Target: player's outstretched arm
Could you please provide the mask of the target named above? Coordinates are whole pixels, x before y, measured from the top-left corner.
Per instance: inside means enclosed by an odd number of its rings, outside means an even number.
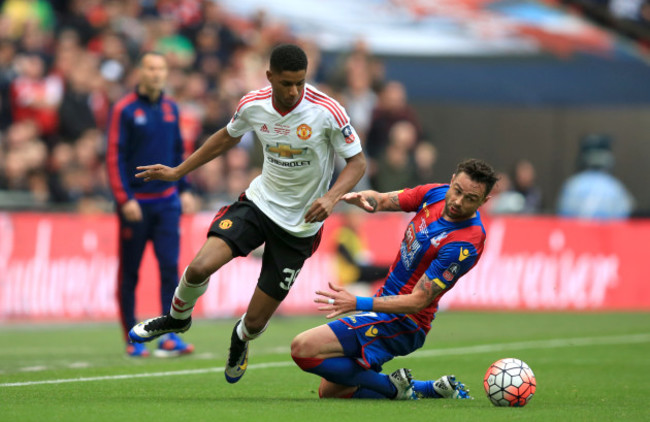
[[[237,144],[241,138],[232,138],[224,127],[209,137],[202,146],[191,154],[186,160],[176,167],[170,167],[160,164],[138,166],[137,169],[141,171],[135,177],[142,178],[147,182],[152,180],[177,181],[188,173],[204,164],[222,154]]]
[[[314,201],[310,206],[305,215],[305,222],[311,223],[324,221],[332,212],[335,205],[346,191],[347,192],[357,184],[365,172],[366,166],[366,159],[362,152],[346,159],[346,166],[345,166],[334,184],[324,196]]]
[[[411,314],[419,312],[428,306],[444,289],[428,278],[426,274],[423,274],[413,291],[409,294],[377,297],[358,297],[353,295],[345,289],[330,282],[329,285],[331,291],[316,291],[317,296],[313,301],[325,305],[318,308],[319,310],[329,312],[326,318],[332,318],[337,317],[343,314],[355,311],[371,311],[387,313],[398,313]]]
[[[383,193],[371,190],[365,190],[367,191],[355,192],[351,192],[346,194],[341,197],[342,200],[348,203],[359,207],[370,213],[373,213],[379,211],[401,211],[398,195],[400,191],[396,191]]]

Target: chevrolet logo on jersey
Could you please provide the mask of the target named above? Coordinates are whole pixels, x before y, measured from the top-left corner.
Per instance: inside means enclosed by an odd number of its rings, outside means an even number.
[[[276,153],[281,157],[290,158],[294,158],[294,155],[300,155],[308,149],[306,148],[302,148],[296,149],[292,148],[290,144],[281,143],[277,143],[275,147],[267,146],[267,151],[274,153]]]

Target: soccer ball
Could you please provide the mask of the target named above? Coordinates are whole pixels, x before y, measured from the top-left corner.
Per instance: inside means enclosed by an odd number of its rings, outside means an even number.
[[[484,387],[488,397],[495,406],[500,406],[523,407],[528,403],[534,394],[536,389],[536,380],[533,372],[525,362],[515,358],[504,358],[493,363],[488,369],[484,378]]]

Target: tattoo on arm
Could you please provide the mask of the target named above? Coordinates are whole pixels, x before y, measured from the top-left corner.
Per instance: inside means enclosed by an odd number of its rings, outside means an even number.
[[[366,199],[373,209],[372,213],[373,212],[376,212],[378,204],[376,198],[375,198],[372,196],[368,196]]]
[[[389,198],[393,209],[399,210],[400,208],[398,194],[397,192],[394,192],[390,194]]]
[[[429,300],[433,300],[442,290],[438,285],[434,284],[432,280],[427,277],[426,274],[423,274],[416,287],[423,291],[429,299]]]
[[[424,291],[428,294],[431,292],[432,284],[433,284],[432,281],[425,277],[423,277],[418,284],[419,288]]]

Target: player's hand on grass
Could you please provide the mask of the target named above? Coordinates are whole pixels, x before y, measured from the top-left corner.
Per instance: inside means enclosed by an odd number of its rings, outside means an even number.
[[[361,192],[350,192],[343,195],[340,200],[344,201],[349,204],[354,205],[358,207],[363,209],[368,212],[375,212],[376,205],[374,206],[365,198]]]
[[[324,304],[324,306],[320,306],[318,310],[323,311],[327,311],[331,312],[325,317],[329,318],[333,318],[346,313],[351,312],[356,310],[356,297],[342,287],[336,285],[329,281],[329,286],[332,291],[316,291],[316,294],[321,297],[315,297],[314,302]]]
[[[135,175],[138,178],[143,178],[146,183],[152,180],[175,181],[179,180],[181,178],[176,174],[175,168],[171,168],[167,166],[160,164],[156,164],[152,165],[140,166],[136,167],[136,169],[141,171]]]

